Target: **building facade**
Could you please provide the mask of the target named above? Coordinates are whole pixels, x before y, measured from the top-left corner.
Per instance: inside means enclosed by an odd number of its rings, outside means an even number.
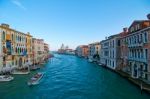
[[[113,35],[109,37],[105,40],[101,41],[101,52],[100,59],[100,63],[106,66],[111,69],[116,69],[119,64],[120,66],[120,38],[118,34],[117,35]]]
[[[45,60],[49,58],[49,45],[46,43],[44,43],[44,58]]]
[[[89,44],[89,51],[88,58],[92,59],[93,60],[98,61],[100,57],[100,53],[101,47],[100,42],[97,42]]]
[[[34,64],[38,64],[44,60],[44,40],[43,39],[39,39],[33,38],[32,43],[33,41],[33,51],[34,55],[33,53],[33,58]]]
[[[0,28],[0,73],[3,66],[3,57],[2,46],[1,47],[2,43],[2,36],[1,32],[2,32]]]
[[[132,77],[135,78],[140,78],[145,81],[149,81],[150,83],[150,52],[149,54],[150,50],[150,20],[137,20],[133,22],[129,28],[128,31],[129,32],[127,36],[126,37],[127,42],[128,46],[128,62],[129,70],[128,70]]]
[[[119,32],[120,40],[120,44],[121,42],[120,47],[120,53],[121,51],[120,57],[121,61],[120,59],[121,63],[118,67],[118,70],[122,70],[127,72],[128,70],[128,65],[127,67],[128,59],[127,61],[128,55],[128,49],[126,36],[128,35],[128,28],[123,28],[123,30],[120,34]]]
[[[1,42],[1,58],[3,62],[2,63],[1,70],[4,72],[10,71],[14,68],[21,69],[27,67],[27,66],[29,63],[30,59],[27,57],[31,56],[30,57],[32,56],[28,55],[33,53],[29,53],[27,52],[32,52],[31,50],[33,49],[30,49],[30,51],[27,50],[29,49],[27,48],[32,45],[30,43],[28,47],[28,44],[28,40],[30,39],[33,37],[29,34],[26,34],[19,31],[15,30],[11,28],[10,28],[8,24],[1,24],[0,26]],[[29,37],[29,39],[27,38]]]
[[[88,46],[86,45],[81,45],[77,47],[76,50],[76,54],[77,56],[87,58],[88,56]]]
[[[26,45],[27,49],[26,47],[27,51],[27,55],[26,58],[27,56],[28,65],[32,65],[33,63],[33,56],[32,43],[32,37],[29,32],[26,34]]]

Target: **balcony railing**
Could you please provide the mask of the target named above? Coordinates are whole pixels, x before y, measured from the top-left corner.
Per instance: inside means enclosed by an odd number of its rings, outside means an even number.
[[[141,62],[147,63],[149,61],[145,58],[136,58],[128,57],[128,60],[136,61]]]
[[[134,44],[128,44],[128,47],[140,47],[144,46],[144,43],[138,43]]]

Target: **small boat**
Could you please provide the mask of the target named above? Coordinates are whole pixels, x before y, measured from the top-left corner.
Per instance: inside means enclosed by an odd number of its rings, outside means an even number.
[[[26,75],[30,73],[30,71],[15,71],[13,72],[12,73],[12,74],[19,75]]]
[[[44,65],[46,64],[46,62],[42,62],[39,64]]]
[[[37,65],[33,66],[32,67],[31,65],[30,70],[36,70],[41,68]]]
[[[97,65],[101,66],[104,65],[100,63]]]
[[[4,75],[0,76],[0,82],[7,81],[11,81],[15,78],[14,77],[7,75]]]
[[[38,73],[36,74],[29,80],[27,84],[30,86],[32,85],[36,85],[40,83],[39,82],[42,78],[44,74],[42,73]]]
[[[88,61],[89,62],[93,62],[93,60],[89,58]]]

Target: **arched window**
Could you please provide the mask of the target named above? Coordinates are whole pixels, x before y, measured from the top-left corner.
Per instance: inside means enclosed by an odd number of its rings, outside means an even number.
[[[12,33],[12,42],[14,39],[14,35]]]
[[[2,37],[4,41],[5,39],[5,32],[3,30],[3,34]]]
[[[22,51],[23,53],[23,48],[21,49]]]
[[[26,44],[27,42],[27,37],[26,39]]]
[[[20,39],[20,43],[21,41],[21,35],[19,39]]]
[[[19,48],[19,53],[21,53],[21,48]]]
[[[21,37],[20,35],[19,41],[21,42]]]
[[[17,59],[16,61],[16,66],[17,64]]]
[[[4,45],[3,48],[3,52],[6,53],[6,49]]]
[[[17,40],[17,34],[16,36],[16,42]]]
[[[18,47],[17,49],[17,53],[20,53],[20,51]]]
[[[12,46],[11,51],[12,49],[12,53],[14,53],[14,50]]]
[[[17,48],[15,48],[15,52],[17,53]]]
[[[17,34],[17,40],[19,43],[19,36]]]

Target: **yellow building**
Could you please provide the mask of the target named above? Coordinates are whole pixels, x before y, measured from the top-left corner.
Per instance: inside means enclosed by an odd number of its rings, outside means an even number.
[[[32,58],[31,60],[32,54],[32,36],[28,33],[26,34],[15,30],[11,28],[10,28],[8,24],[1,24],[0,27],[1,38],[2,40],[1,39],[2,53],[2,57],[3,63],[0,69],[1,70],[6,72],[11,70],[16,67],[17,68],[21,69],[22,68],[27,67],[27,65],[32,64]]]
[[[32,37],[29,32],[26,34],[26,41],[27,53],[27,57],[29,65],[32,65],[33,63],[33,57],[32,44]]]

